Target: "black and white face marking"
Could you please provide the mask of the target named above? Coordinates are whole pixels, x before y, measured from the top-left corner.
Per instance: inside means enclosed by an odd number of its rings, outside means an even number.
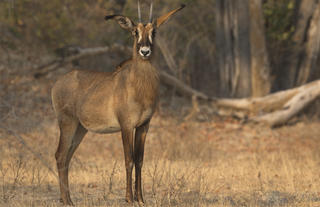
[[[151,50],[150,46],[142,46],[144,47],[140,47],[139,54],[143,57],[149,57],[151,54]]]
[[[168,21],[171,16],[185,7],[184,3],[178,8],[167,13],[161,16],[154,21],[153,20],[152,11],[153,7],[153,3],[151,3],[150,10],[150,16],[149,23],[143,25],[141,22],[141,18],[140,5],[138,0],[138,8],[139,22],[137,26],[130,18],[122,15],[111,15],[105,16],[105,20],[111,19],[116,20],[121,27],[126,30],[131,32],[131,33],[135,39],[135,43],[134,48],[135,46],[136,51],[134,51],[134,56],[137,56],[143,59],[147,59],[151,56],[154,42],[155,33],[155,29],[157,29],[163,24]]]
[[[152,54],[153,40],[155,33],[155,31],[151,23],[147,24],[148,25],[138,24],[138,25],[136,29],[136,35],[135,33],[137,40],[137,51],[140,56],[144,59],[148,59],[151,55]]]

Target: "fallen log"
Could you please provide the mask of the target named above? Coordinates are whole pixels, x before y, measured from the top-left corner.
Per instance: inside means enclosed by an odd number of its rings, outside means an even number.
[[[273,127],[285,124],[285,123],[300,112],[307,106],[319,97],[320,97],[320,80],[318,80],[302,86],[298,88],[296,88],[297,93],[280,108],[280,109],[273,112],[254,117],[253,116],[252,121],[266,123],[272,127]]]
[[[303,110],[308,105],[319,97],[320,97],[320,80],[318,80],[301,86],[296,88],[291,89],[274,93],[263,97],[255,98],[231,99],[218,99],[214,102],[220,109],[223,108],[232,109],[236,111],[240,111],[245,112],[248,118],[248,121],[259,123],[263,123],[267,124],[272,127],[278,126],[286,123],[293,117]]]
[[[175,77],[164,71],[160,70],[159,72],[161,81],[164,84],[175,88],[178,93],[192,98],[193,102],[199,99],[207,101],[208,103],[216,108],[218,114],[225,114],[226,109],[232,112],[227,115],[236,116],[242,118],[246,118],[248,122],[260,123],[264,123],[272,127],[278,126],[287,123],[289,120],[300,112],[308,105],[319,97],[320,97],[320,80],[309,83],[296,88],[291,89],[270,94],[264,97],[252,98],[230,99],[210,97],[205,94],[190,87]],[[127,47],[116,44],[110,47],[101,47],[95,48],[79,49],[78,53],[64,58],[58,58],[37,68],[36,70],[35,77],[40,77],[49,73],[73,61],[91,56],[105,53],[113,49],[118,49],[128,51],[132,50],[128,47]],[[173,58],[170,58],[170,54],[165,59],[166,61],[171,60],[168,64],[171,70],[175,70],[172,65],[176,65]]]

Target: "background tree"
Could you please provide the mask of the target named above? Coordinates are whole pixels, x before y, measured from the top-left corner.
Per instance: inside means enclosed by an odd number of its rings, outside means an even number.
[[[217,0],[213,2],[208,0],[155,0],[155,16],[182,3],[188,4],[186,9],[158,32],[159,40],[158,44],[157,65],[187,85],[210,96],[223,97],[240,97],[261,96],[268,93],[290,88],[316,79],[320,76],[318,55],[319,51],[318,19],[319,15],[319,2],[315,0],[245,0],[240,2],[231,0]],[[19,1],[0,1],[0,8],[1,48],[12,50],[20,48],[31,51],[45,50],[50,55],[58,48],[74,46],[80,47],[111,46],[116,43],[123,46],[127,45],[131,40],[127,34],[117,27],[104,21],[103,16],[114,13],[123,13],[135,19],[137,18],[137,4],[136,0],[114,1],[89,1],[81,2],[74,0],[66,1],[56,0],[48,2],[37,0],[21,0]],[[106,55],[99,55],[80,61],[80,67],[90,68],[94,70],[108,70],[112,68],[125,56],[129,56],[128,52],[118,50]],[[144,13],[143,17],[147,16],[149,0],[141,0]],[[174,87],[164,92],[166,94],[173,94],[171,90],[175,91]]]
[[[266,45],[263,10],[262,9],[262,0],[249,0],[250,8],[250,30],[251,60],[251,68],[252,96],[257,97],[267,95],[271,90],[271,84],[270,73],[271,71],[269,61],[269,57]]]
[[[300,70],[306,70],[308,64],[305,62],[307,49],[308,40],[314,36],[308,38],[308,32],[310,29],[311,24],[309,23],[316,21],[313,17],[316,11],[317,5],[317,1],[297,0],[295,2],[295,16],[294,20],[293,25],[295,29],[292,36],[293,48],[290,52],[290,61],[287,66],[288,76],[286,87],[289,88],[295,86],[300,85],[305,81]],[[313,27],[318,26],[313,24]],[[301,68],[304,67],[304,69]]]
[[[296,85],[301,85],[316,79],[317,73],[319,73],[319,71],[317,63],[319,55],[320,43],[320,3],[318,2],[317,2],[314,9],[313,13],[312,18],[310,21],[310,25],[307,32],[307,36],[306,40],[304,44],[304,52],[301,56],[299,62],[300,60],[296,81]]]
[[[249,27],[249,9],[247,0],[241,2],[229,0],[217,0],[216,3],[215,17],[216,31],[216,40],[217,60],[219,69],[220,85],[220,93],[222,96],[237,97],[245,97],[251,95],[250,61]]]

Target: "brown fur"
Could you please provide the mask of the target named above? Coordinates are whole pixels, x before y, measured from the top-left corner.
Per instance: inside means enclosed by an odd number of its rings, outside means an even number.
[[[79,145],[85,134],[89,131],[100,133],[109,133],[121,131],[125,157],[127,180],[126,199],[129,203],[133,201],[132,190],[132,168],[135,163],[136,177],[136,181],[135,188],[136,198],[141,205],[144,201],[142,196],[141,181],[141,169],[143,161],[143,156],[145,139],[148,129],[150,120],[155,111],[158,98],[159,78],[157,70],[152,66],[150,57],[141,57],[138,51],[140,47],[153,45],[149,38],[150,31],[154,29],[153,24],[149,23],[145,26],[140,23],[136,26],[129,18],[117,15],[106,16],[106,19],[115,19],[124,28],[130,31],[134,35],[133,55],[131,59],[119,65],[115,71],[111,73],[80,70],[75,70],[61,77],[55,84],[52,90],[52,101],[60,129],[60,139],[58,148],[56,154],[57,165],[59,174],[61,197],[64,204],[68,205],[72,205],[68,183],[68,166],[73,154]],[[143,40],[137,42],[140,34]],[[136,32],[139,29],[139,36]]]

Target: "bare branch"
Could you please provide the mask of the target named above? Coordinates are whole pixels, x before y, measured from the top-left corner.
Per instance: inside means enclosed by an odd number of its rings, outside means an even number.
[[[247,115],[242,117],[249,117],[248,120],[254,122],[261,122],[266,123],[272,127],[284,124],[296,115],[310,103],[320,96],[320,80],[309,83],[299,87],[283,91],[280,91],[263,97],[253,98],[231,99],[218,98],[210,97],[203,93],[192,88],[173,76],[162,70],[159,70],[160,78],[162,83],[175,88],[178,93],[186,96],[209,101],[220,110],[226,108],[236,111],[233,114],[239,113],[239,109],[243,115],[244,112]],[[55,70],[59,67],[69,63],[71,61],[91,56],[108,52],[112,48],[127,51],[131,51],[130,47],[126,47],[115,44],[111,47],[106,47],[81,49],[78,54],[67,57],[67,58],[55,60],[41,67],[45,71],[38,71],[39,74],[44,75]],[[175,62],[169,56],[165,59],[171,70],[178,70],[174,67],[177,67]]]

